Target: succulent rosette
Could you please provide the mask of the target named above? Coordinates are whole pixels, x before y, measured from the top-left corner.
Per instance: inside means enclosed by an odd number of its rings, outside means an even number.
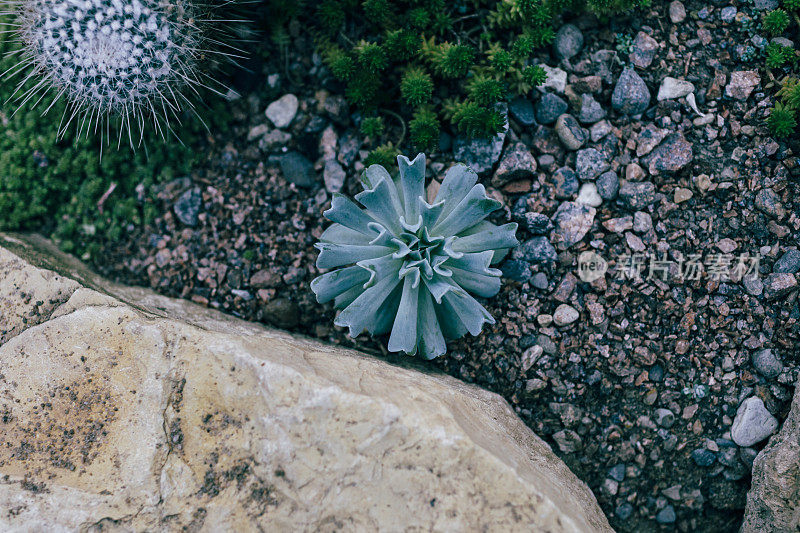
[[[350,337],[356,337],[365,330],[374,335],[389,334],[388,350],[432,359],[446,353],[446,340],[459,338],[468,333],[478,335],[485,323],[494,324],[494,319],[475,297],[488,298],[497,294],[501,286],[501,271],[491,266],[501,260],[509,249],[519,245],[515,235],[517,224],[495,225],[484,219],[502,205],[499,201],[489,198],[475,173],[465,165],[459,164],[449,168],[432,204],[425,200],[425,155],[419,154],[412,162],[404,156],[398,156],[399,174],[395,179],[383,166],[371,165],[362,177],[363,191],[354,197],[361,205],[342,195],[335,195],[330,209],[323,214],[335,223],[325,230],[316,246],[320,251],[316,266],[321,269],[335,269],[312,280],[311,287],[320,303],[332,302],[340,310],[334,324],[349,328]]]

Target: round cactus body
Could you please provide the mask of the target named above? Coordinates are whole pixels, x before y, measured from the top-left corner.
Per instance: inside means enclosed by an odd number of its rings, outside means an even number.
[[[205,3],[186,0],[15,0],[6,3],[6,15],[13,17],[5,24],[13,29],[21,45],[21,62],[9,74],[21,76],[21,81],[13,99],[17,105],[44,100],[47,94],[53,95],[53,103],[62,97],[68,104],[62,124],[64,130],[74,119],[79,130],[87,133],[112,119],[119,121],[120,138],[126,129],[133,145],[132,129],[143,129],[145,121],[152,121],[159,134],[169,130],[171,119],[178,119],[183,107],[194,108],[185,94],[187,88],[193,92],[214,83],[201,62],[208,54],[231,57],[231,47],[223,44],[221,35],[230,36],[223,22],[216,24],[211,12],[217,9]],[[214,23],[216,39],[207,38],[207,33]]]
[[[191,57],[185,51],[191,48],[191,37],[151,0],[33,0],[24,6],[22,34],[28,56],[53,87],[73,102],[105,113],[146,111],[183,84],[182,73],[191,69]]]

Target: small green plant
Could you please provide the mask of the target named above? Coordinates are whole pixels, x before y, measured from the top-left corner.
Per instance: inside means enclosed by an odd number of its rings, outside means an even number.
[[[391,167],[394,161],[399,154],[399,150],[391,143],[386,143],[377,147],[368,154],[364,161],[364,165],[368,167],[375,165],[387,167]]]
[[[420,154],[412,161],[403,156],[398,156],[399,176],[394,179],[383,166],[371,165],[362,176],[364,191],[355,196],[361,206],[342,195],[334,195],[331,208],[324,215],[335,223],[325,230],[316,246],[320,251],[316,266],[321,269],[335,269],[314,279],[310,285],[320,303],[332,302],[341,311],[335,319],[335,325],[349,328],[350,337],[355,337],[366,331],[375,336],[389,333],[388,350],[431,359],[446,354],[446,340],[459,338],[467,333],[479,335],[485,323],[494,324],[494,319],[473,296],[488,298],[497,294],[501,287],[500,270],[492,267],[512,248],[518,245],[515,222],[497,227],[484,219],[502,205],[488,197],[476,174],[464,165],[456,165],[448,171],[432,204],[425,200],[425,156]]]
[[[373,139],[378,139],[385,133],[385,124],[382,117],[367,117],[362,120],[360,128],[361,133],[366,137]]]
[[[413,143],[417,146],[423,147],[428,150],[432,150],[439,144],[440,130],[440,123],[437,115],[431,108],[420,108],[415,113],[409,124],[410,135]]]
[[[332,75],[344,85],[344,92],[350,102],[368,114],[380,113],[387,109],[398,113],[407,124],[410,141],[421,150],[431,149],[442,127],[473,137],[490,137],[503,130],[507,121],[496,105],[517,95],[525,95],[546,80],[545,70],[531,63],[536,50],[549,44],[555,36],[554,25],[562,11],[589,11],[603,17],[649,4],[649,0],[476,0],[453,2],[442,0],[324,0],[312,11],[317,17],[301,22],[313,27],[318,48]]]
[[[800,114],[800,81],[796,78],[788,77],[781,80],[781,88],[776,94],[777,101],[775,106],[767,119],[767,123],[774,136],[780,138],[789,136],[793,134],[796,128]]]
[[[767,68],[774,69],[781,68],[795,61],[796,55],[793,48],[776,43],[770,43],[766,49],[766,64]]]
[[[772,35],[781,35],[788,27],[790,23],[790,18],[787,12],[779,8],[766,13],[763,17],[762,22],[762,26],[765,32]]]
[[[796,113],[795,109],[787,106],[779,101],[772,110],[771,113],[767,119],[767,123],[773,133],[777,137],[788,137],[795,129],[797,125]]]
[[[800,11],[800,0],[783,0],[783,6],[787,12],[793,12]]]
[[[418,67],[408,70],[403,76],[401,82],[401,93],[407,104],[413,107],[417,107],[427,103],[431,100],[434,87],[433,81],[430,75]]]
[[[765,67],[772,70],[779,69],[788,74],[778,82],[779,89],[775,96],[776,102],[766,122],[773,135],[778,138],[791,137],[797,129],[797,123],[800,118],[800,84],[798,84],[798,52],[793,47],[785,46],[779,42],[772,42],[765,48]],[[791,27],[794,32],[800,25],[800,0],[783,0],[783,9],[776,9],[764,15],[762,22],[764,31],[774,35],[781,35]],[[769,77],[776,78],[775,73],[769,72]]]
[[[781,83],[781,88],[776,95],[780,99],[787,105],[795,109],[800,109],[800,80],[796,78],[785,78]]]

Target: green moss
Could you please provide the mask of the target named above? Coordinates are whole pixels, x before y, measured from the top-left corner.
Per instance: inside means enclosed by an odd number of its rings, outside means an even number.
[[[762,23],[764,31],[772,35],[779,35],[786,31],[790,23],[790,18],[786,11],[778,8],[767,13],[763,16]]]
[[[770,43],[766,49],[766,64],[768,68],[773,69],[784,67],[786,65],[794,62],[796,57],[794,49],[790,47],[784,46],[778,43]]]
[[[366,137],[372,139],[377,139],[381,137],[385,131],[385,124],[383,118],[375,116],[377,117],[368,117],[363,119],[360,126],[361,133]]]
[[[387,143],[378,147],[371,151],[365,159],[364,164],[367,168],[373,164],[377,164],[386,167],[387,169],[395,166],[396,158],[400,153],[398,149],[391,143]]]
[[[429,151],[434,150],[439,143],[440,129],[440,124],[436,113],[429,108],[422,108],[415,112],[413,119],[409,122],[409,128],[412,142],[419,151]]]
[[[779,102],[771,112],[770,116],[767,119],[767,123],[774,136],[781,138],[787,137],[793,133],[797,125],[796,112],[795,110]]]
[[[401,93],[405,102],[412,106],[416,107],[427,103],[431,100],[434,87],[433,81],[430,75],[420,68],[412,68],[403,75],[401,82]]]
[[[431,113],[435,114],[439,124],[471,136],[490,137],[504,128],[505,120],[494,104],[527,93],[546,79],[543,69],[530,65],[535,52],[554,40],[554,26],[562,12],[576,13],[590,11],[602,17],[648,5],[650,0],[476,0],[452,2],[439,0],[323,0],[316,11],[318,19],[304,17],[305,9],[299,15],[301,25],[316,26],[317,45],[333,75],[345,84],[344,92],[350,102],[368,113],[383,109],[399,113],[413,131],[410,137],[413,143],[433,139]],[[420,106],[425,106],[425,114],[420,113]]]

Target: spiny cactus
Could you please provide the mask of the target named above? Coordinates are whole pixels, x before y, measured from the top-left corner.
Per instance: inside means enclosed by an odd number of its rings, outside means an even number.
[[[193,105],[181,91],[188,88],[191,92],[210,85],[210,79],[198,67],[201,57],[211,52],[220,41],[208,39],[200,25],[210,20],[207,10],[185,0],[16,0],[5,2],[5,15],[11,17],[10,24],[22,45],[22,59],[13,72],[23,76],[14,99],[17,105],[44,100],[49,90],[54,101],[63,97],[69,105],[62,121],[62,132],[74,119],[80,132],[88,132],[106,126],[110,117],[119,117],[121,137],[124,130],[133,146],[134,140],[131,131],[136,126],[142,131],[146,120],[152,119],[156,130],[161,134],[169,128],[169,119],[178,119],[181,107]],[[222,47],[215,52],[229,56]]]
[[[458,338],[468,333],[479,335],[484,323],[494,324],[494,319],[471,294],[488,299],[499,292],[501,271],[490,266],[499,261],[509,249],[518,245],[515,235],[517,225],[512,223],[497,227],[484,219],[502,205],[487,197],[484,186],[477,184],[477,175],[464,165],[455,165],[447,173],[432,204],[425,200],[425,155],[419,154],[413,161],[398,155],[399,177],[394,179],[383,166],[369,166],[361,180],[365,190],[355,197],[363,208],[344,196],[336,195],[324,216],[334,222],[322,235],[316,247],[321,251],[316,266],[321,269],[336,269],[314,279],[310,285],[320,303],[332,302],[341,310],[334,323],[347,328],[354,338],[366,330],[373,335],[389,334],[388,350],[432,359],[446,353],[446,339]]]

